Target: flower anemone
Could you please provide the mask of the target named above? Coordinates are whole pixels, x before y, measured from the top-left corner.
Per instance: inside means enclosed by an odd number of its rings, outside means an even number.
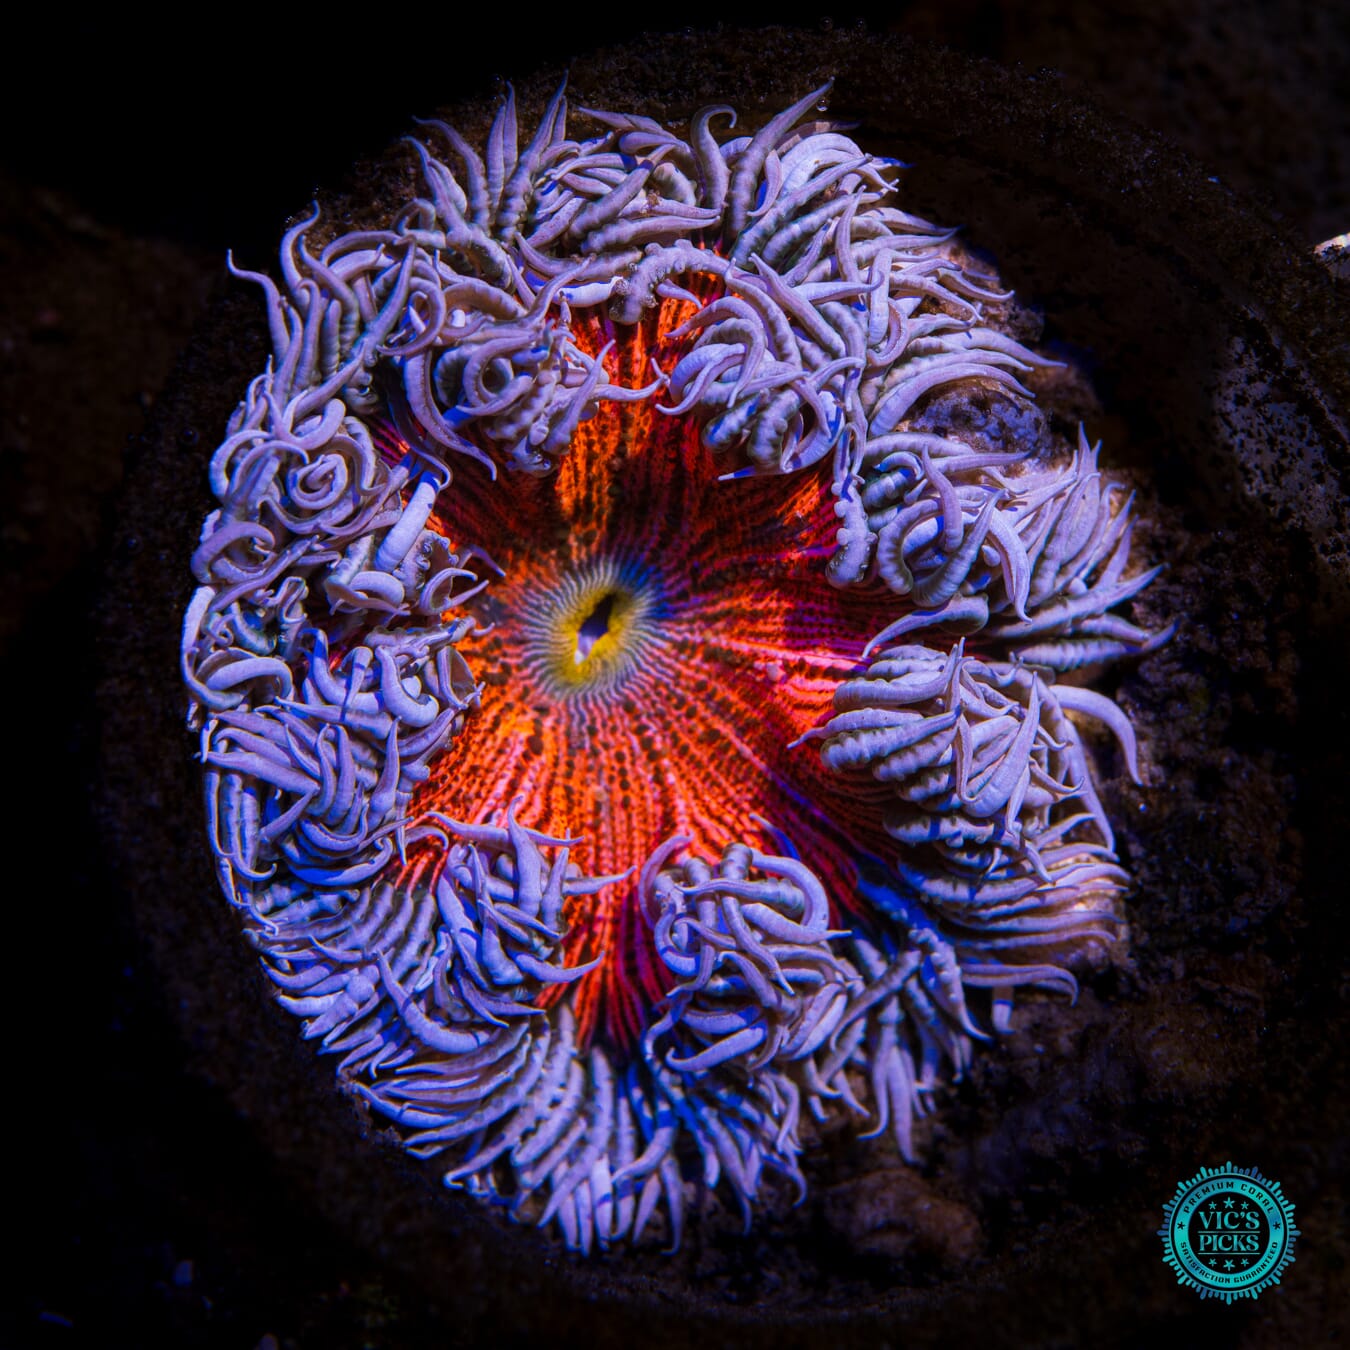
[[[284,236],[280,285],[259,273],[273,348],[216,450],[181,654],[205,771],[209,839],[221,882],[284,1005],[411,1152],[443,1159],[446,1178],[585,1249],[660,1234],[676,1244],[696,1185],[734,1197],[748,1223],[772,1176],[806,1189],[799,1158],[821,1122],[852,1120],[914,1157],[913,1120],[989,1031],[1007,1030],[1014,991],[1029,985],[1074,996],[1072,966],[1120,941],[1122,871],[1075,715],[1106,725],[1137,774],[1130,722],[1107,698],[1056,676],[1145,652],[1162,640],[1114,612],[1153,577],[1130,567],[1131,499],[1097,468],[1097,447],[1054,435],[1029,389],[1051,363],[1004,332],[1008,294],[944,231],[891,204],[896,163],[864,152],[835,125],[803,120],[827,86],[740,137],[730,107],[700,110],[682,135],[644,116],[585,111],[593,136],[570,140],[561,90],[523,148],[510,96],[481,151],[441,122],[412,142],[425,190],[385,226],[311,242],[318,210]]]

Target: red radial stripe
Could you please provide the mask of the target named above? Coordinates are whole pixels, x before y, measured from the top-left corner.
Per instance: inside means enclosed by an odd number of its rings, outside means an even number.
[[[557,474],[541,479],[506,472],[494,482],[474,463],[458,464],[434,525],[458,548],[479,546],[506,571],[474,603],[473,614],[492,630],[459,646],[484,688],[481,705],[418,791],[411,810],[437,809],[462,820],[500,819],[517,797],[521,822],[550,833],[581,838],[573,856],[591,876],[637,870],[659,844],[677,832],[710,859],[732,840],[760,841],[778,851],[757,817],[781,830],[826,884],[835,907],[854,908],[858,859],[895,852],[879,825],[880,809],[825,771],[814,743],[788,746],[827,715],[837,683],[858,668],[864,642],[880,625],[875,598],[834,589],[823,574],[837,528],[827,464],[791,476],[717,480],[726,467],[701,445],[694,420],[660,413],[655,397],[636,403],[605,403],[579,428]],[[596,895],[571,901],[568,964],[603,959],[577,986],[575,1005],[583,1039],[600,1030],[617,1046],[632,1045],[668,984],[638,909],[636,873]],[[680,353],[667,334],[691,309],[668,301],[637,327],[620,327],[596,318],[576,325],[577,344],[594,354],[613,341],[605,366],[613,383],[635,388],[651,381],[653,360],[668,371]]]

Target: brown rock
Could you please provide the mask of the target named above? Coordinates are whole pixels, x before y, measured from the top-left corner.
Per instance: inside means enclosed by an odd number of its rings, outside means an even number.
[[[893,1166],[832,1187],[824,1195],[822,1206],[827,1225],[861,1255],[885,1257],[896,1261],[912,1255],[929,1258],[945,1269],[965,1265],[979,1254],[984,1242],[979,1223],[969,1208],[940,1194],[911,1169]]]

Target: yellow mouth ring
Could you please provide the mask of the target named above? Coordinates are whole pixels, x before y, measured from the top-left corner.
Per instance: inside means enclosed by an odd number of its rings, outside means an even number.
[[[528,615],[526,657],[542,684],[558,698],[573,699],[616,693],[644,663],[659,640],[654,625],[658,601],[650,581],[614,560],[606,559],[560,579],[557,585],[537,597]]]

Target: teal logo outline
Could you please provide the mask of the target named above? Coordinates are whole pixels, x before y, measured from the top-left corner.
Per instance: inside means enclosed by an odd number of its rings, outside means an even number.
[[[1294,1259],[1294,1242],[1300,1234],[1294,1223],[1294,1206],[1283,1195],[1280,1184],[1266,1179],[1256,1168],[1238,1169],[1230,1162],[1219,1168],[1201,1168],[1192,1179],[1180,1183],[1164,1211],[1164,1226],[1157,1231],[1164,1244],[1164,1261],[1177,1272],[1178,1283],[1196,1289],[1202,1298],[1221,1298],[1228,1304],[1239,1298],[1256,1298],[1268,1286],[1279,1283],[1281,1274]],[[1263,1220],[1265,1236],[1263,1245],[1259,1236]]]

